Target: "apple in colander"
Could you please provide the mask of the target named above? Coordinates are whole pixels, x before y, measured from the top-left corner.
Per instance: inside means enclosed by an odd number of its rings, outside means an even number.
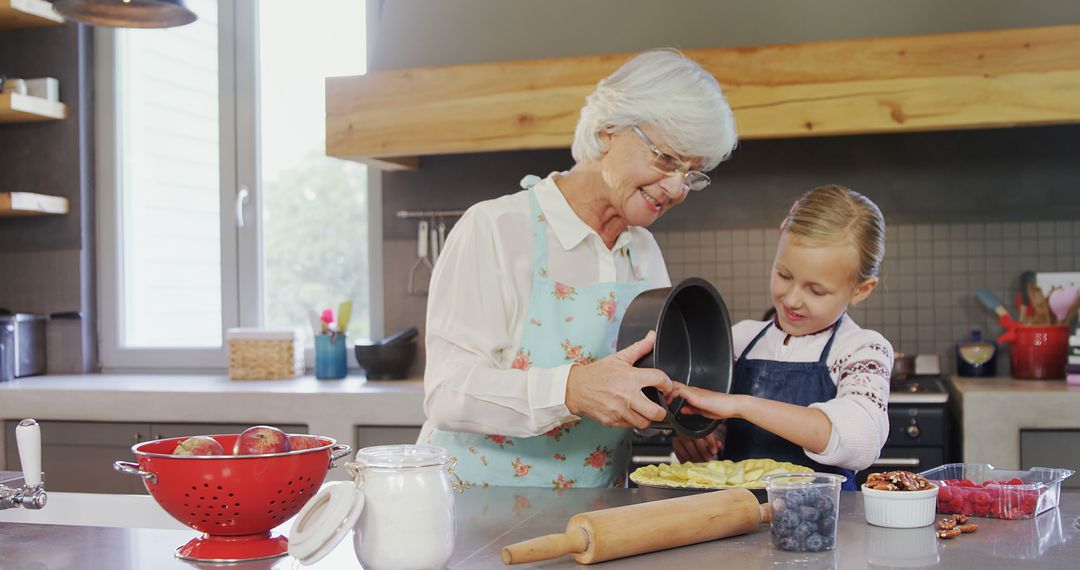
[[[305,449],[310,449],[320,447],[324,445],[321,439],[317,437],[309,435],[289,435],[288,438],[290,449],[290,451],[297,451]]]
[[[173,450],[173,455],[209,456],[214,455],[224,455],[225,451],[220,443],[212,438],[205,436],[195,436],[184,440]]]
[[[236,440],[233,451],[234,455],[257,455],[290,452],[289,438],[286,433],[279,429],[271,426],[260,425],[251,427],[243,431]]]

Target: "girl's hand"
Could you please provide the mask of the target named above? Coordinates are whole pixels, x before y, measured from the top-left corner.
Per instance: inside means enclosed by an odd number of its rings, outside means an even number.
[[[726,427],[722,423],[715,431],[702,438],[697,439],[681,436],[674,438],[673,446],[677,459],[681,462],[689,461],[696,462],[706,462],[718,458],[723,448],[723,444],[726,433]]]
[[[673,389],[664,396],[669,405],[677,398],[682,397],[685,401],[679,412],[684,414],[699,415],[712,419],[725,419],[739,416],[737,405],[740,396],[693,387],[677,382],[673,382]]]

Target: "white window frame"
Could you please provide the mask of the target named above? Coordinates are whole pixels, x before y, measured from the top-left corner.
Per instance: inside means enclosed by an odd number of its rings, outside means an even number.
[[[219,103],[221,284],[222,330],[237,326],[256,327],[263,325],[263,296],[260,199],[258,68],[258,4],[256,0],[219,0]],[[224,338],[221,348],[129,348],[121,345],[123,282],[121,278],[123,234],[119,224],[120,168],[118,138],[122,95],[117,88],[117,39],[114,28],[95,28],[95,140],[99,323],[98,327],[100,367],[103,372],[222,372],[227,366],[227,354]],[[383,335],[381,172],[369,167],[367,181],[369,215],[367,243],[372,276],[369,305],[372,336]],[[367,9],[369,61],[378,14],[378,1],[368,0]],[[309,346],[306,360],[310,369],[314,359]],[[247,201],[238,205],[239,194],[246,189]],[[238,227],[241,214],[245,223]]]

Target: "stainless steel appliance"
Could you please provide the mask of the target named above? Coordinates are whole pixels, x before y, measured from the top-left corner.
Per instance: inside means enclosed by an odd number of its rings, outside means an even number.
[[[10,314],[0,314],[0,381],[39,374],[44,374],[46,369],[46,316],[27,313],[14,313]]]

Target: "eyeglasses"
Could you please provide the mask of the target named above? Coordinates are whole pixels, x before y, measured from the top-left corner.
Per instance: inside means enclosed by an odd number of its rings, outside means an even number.
[[[651,165],[653,169],[669,176],[679,173],[683,178],[683,184],[686,189],[694,191],[702,190],[711,184],[711,179],[705,174],[699,171],[690,169],[683,161],[660,150],[644,133],[636,124],[632,129],[646,144],[655,156]]]

